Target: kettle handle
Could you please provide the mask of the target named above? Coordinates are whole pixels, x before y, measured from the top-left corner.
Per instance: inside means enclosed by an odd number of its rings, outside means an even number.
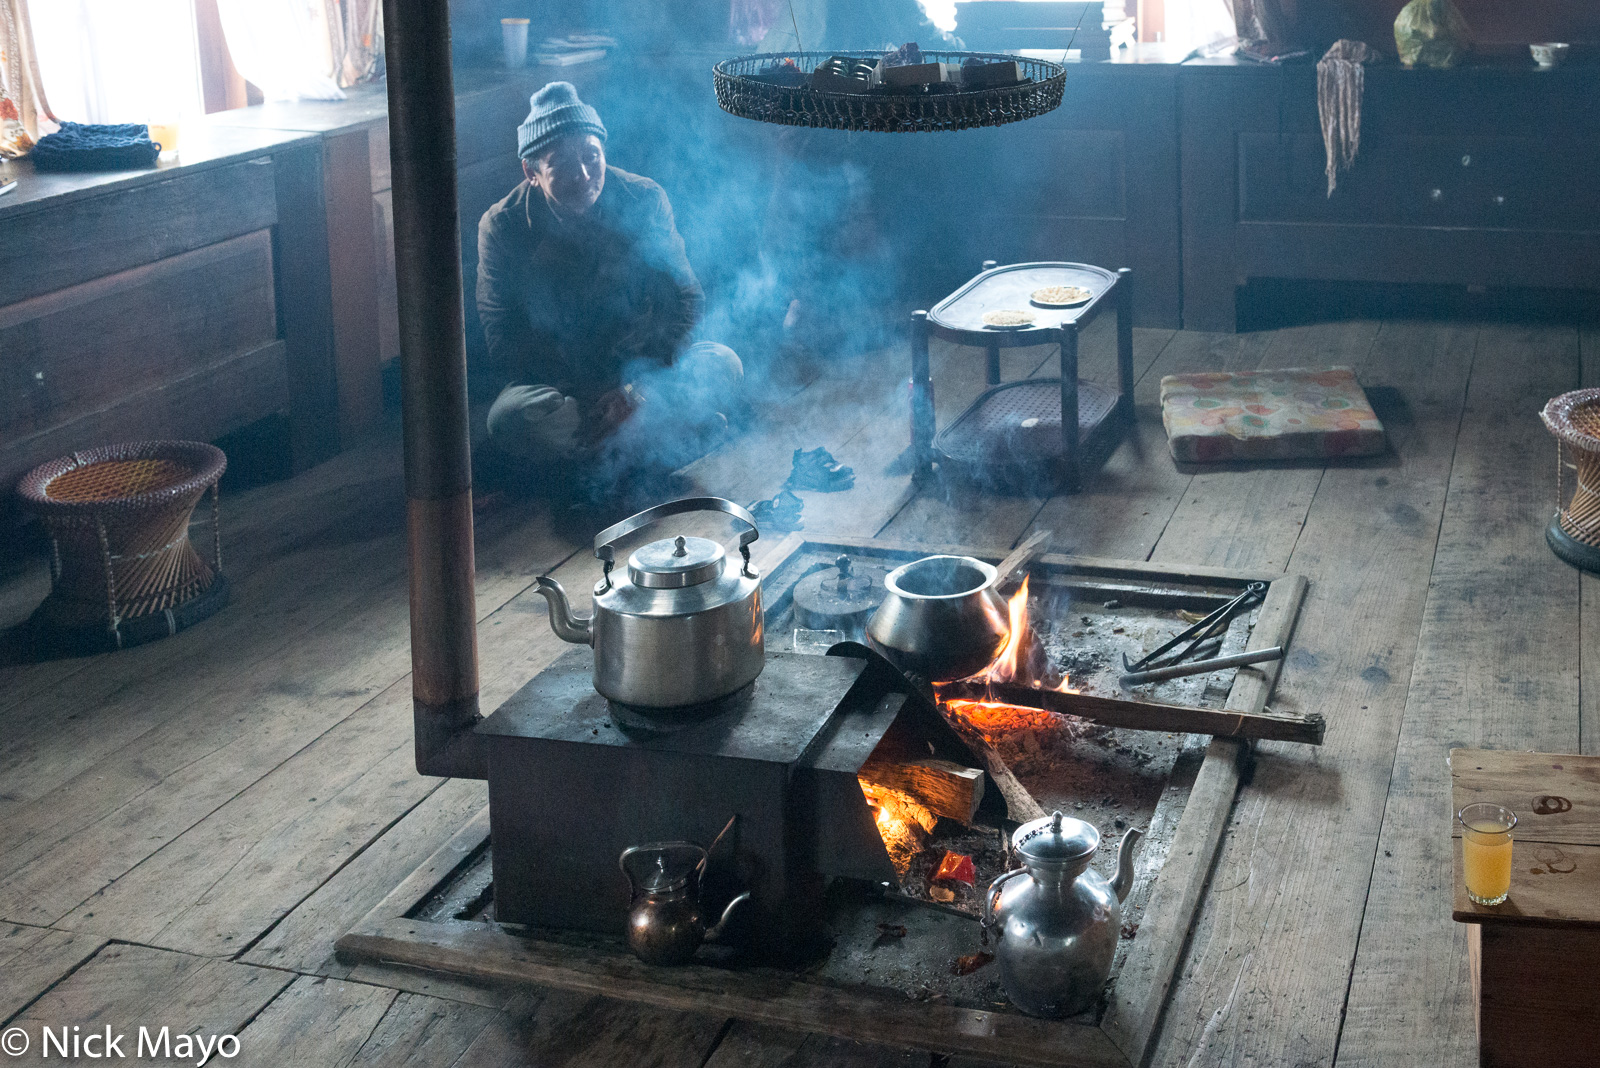
[[[627,535],[670,516],[699,511],[721,511],[744,523],[748,527],[739,534],[739,549],[744,562],[744,572],[747,577],[754,577],[750,565],[749,545],[759,538],[759,531],[751,512],[736,503],[722,498],[705,496],[685,498],[668,502],[648,508],[601,531],[595,538],[595,556],[604,563],[604,585],[609,588],[609,574],[614,564],[614,544]]]
[[[1005,872],[992,881],[985,893],[980,926],[986,932],[995,924],[993,909],[999,894],[1001,884],[1018,875],[1025,874],[1027,870],[1024,866]]]

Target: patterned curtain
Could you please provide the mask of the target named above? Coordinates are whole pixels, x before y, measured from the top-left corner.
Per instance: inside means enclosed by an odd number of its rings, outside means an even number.
[[[27,0],[0,0],[0,157],[20,157],[28,153],[41,133],[41,118],[47,122],[54,119],[47,103],[38,71],[37,58],[27,11]]]
[[[1283,43],[1289,41],[1287,21],[1281,4],[1276,0],[1231,0],[1237,35],[1243,41]]]
[[[380,72],[380,61],[383,53],[382,0],[321,0],[324,8],[324,21],[328,35],[332,75],[340,86],[346,88],[370,80]]]

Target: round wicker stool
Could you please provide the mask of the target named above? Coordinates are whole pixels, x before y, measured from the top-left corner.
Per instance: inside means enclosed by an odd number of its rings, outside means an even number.
[[[220,571],[220,539],[217,523],[217,484],[227,464],[224,452],[209,444],[178,441],[124,443],[76,453],[38,466],[23,478],[17,487],[25,503],[44,523],[52,545],[52,589],[31,619],[38,639],[61,651],[89,652],[126,647],[169,635],[206,617],[227,603],[228,586]],[[189,526],[194,509],[209,489],[211,496],[211,562],[202,559],[189,539]]]
[[[1557,556],[1575,567],[1600,574],[1600,388],[1589,388],[1565,393],[1549,401],[1541,413],[1542,420],[1558,441],[1557,512],[1546,527],[1546,541]],[[1570,499],[1566,499],[1564,486],[1567,464],[1562,445],[1571,451],[1576,483]]]

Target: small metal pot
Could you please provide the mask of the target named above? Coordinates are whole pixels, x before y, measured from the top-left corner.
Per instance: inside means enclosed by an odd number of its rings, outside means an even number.
[[[993,661],[1004,646],[1010,627],[1005,603],[995,588],[999,578],[996,567],[971,557],[942,555],[929,557],[895,568],[885,579],[886,597],[867,627],[868,644],[897,667],[935,682],[969,677]]]

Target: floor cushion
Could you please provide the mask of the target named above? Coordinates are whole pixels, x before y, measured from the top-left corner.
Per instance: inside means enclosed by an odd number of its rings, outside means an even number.
[[[1387,450],[1384,430],[1352,368],[1337,366],[1329,368],[1216,372],[1166,376],[1161,380],[1160,393],[1163,420],[1173,458],[1181,462],[1339,457],[1378,454]]]

